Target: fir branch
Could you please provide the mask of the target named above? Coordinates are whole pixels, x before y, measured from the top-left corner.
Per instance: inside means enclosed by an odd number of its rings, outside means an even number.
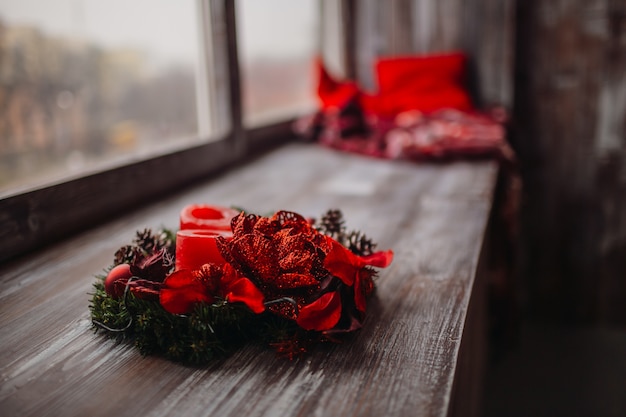
[[[107,296],[101,276],[94,285],[94,291],[90,306],[93,327],[96,332],[104,332],[106,336],[118,341],[131,341],[143,355],[159,355],[171,360],[192,365],[203,365],[217,358],[223,357],[245,342],[258,337],[259,318],[243,306],[221,302],[210,305],[198,305],[192,314],[185,316],[174,315],[165,311],[158,302],[139,299],[128,293],[126,299],[117,300]],[[118,329],[122,331],[109,330],[101,327],[98,322],[111,329]]]

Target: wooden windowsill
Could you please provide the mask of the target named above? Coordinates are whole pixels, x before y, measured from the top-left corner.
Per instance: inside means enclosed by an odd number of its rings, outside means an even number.
[[[498,169],[495,162],[460,162],[448,164],[421,164],[375,160],[308,145],[292,143],[228,173],[39,252],[0,267],[0,310],[1,370],[0,409],[6,415],[121,416],[212,415],[229,416],[356,415],[383,416],[425,415],[446,416],[455,408],[453,403],[465,385],[459,380],[461,351],[468,343],[467,316],[475,300],[478,267]],[[259,214],[284,208],[317,217],[330,208],[341,208],[349,228],[362,230],[379,244],[380,249],[392,248],[396,254],[393,264],[381,272],[376,293],[369,305],[365,326],[348,343],[322,346],[307,356],[291,362],[260,346],[247,346],[225,360],[202,369],[190,368],[155,357],[142,357],[132,346],[115,343],[92,331],[88,306],[94,275],[109,265],[116,249],[130,241],[138,228],[176,227],[181,207],[200,202],[244,207]]]

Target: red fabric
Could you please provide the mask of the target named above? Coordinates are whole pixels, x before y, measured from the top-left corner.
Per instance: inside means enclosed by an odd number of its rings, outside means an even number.
[[[393,253],[390,249],[386,251],[382,251],[376,252],[370,255],[361,257],[362,260],[365,265],[372,266],[380,268],[385,268],[390,265],[393,259]]]
[[[473,110],[470,98],[464,86],[466,66],[466,56],[461,52],[447,54],[380,59],[375,66],[378,80],[378,94],[363,101],[365,110],[381,116],[392,117],[402,112],[410,110],[418,110],[426,113],[445,108],[452,108],[467,111]]]
[[[358,256],[327,235],[328,242],[331,247],[330,251],[327,255],[324,262],[324,267],[335,276],[342,280],[346,285],[353,285],[358,276],[359,270],[366,266],[374,266],[383,268],[389,265],[393,258],[393,250],[381,251],[365,257]]]
[[[378,88],[380,93],[385,94],[399,89],[403,90],[410,86],[420,86],[420,90],[428,91],[429,89],[447,87],[451,84],[462,85],[465,73],[466,57],[462,52],[452,52],[444,54],[382,58],[376,64],[376,70],[378,78]]]
[[[497,157],[504,161],[514,161],[514,155],[506,143],[504,126],[493,116],[474,112],[466,112],[450,109],[445,109],[430,114],[426,116],[417,112],[406,112],[397,117],[397,126],[386,133],[386,140],[385,157],[395,159],[400,158],[420,160],[420,159],[441,160],[458,157]]]
[[[360,94],[359,88],[357,87],[356,83],[347,81],[343,82],[338,81],[331,77],[324,66],[321,60],[317,60],[316,64],[318,75],[318,84],[317,91],[320,102],[321,108],[325,110],[333,108],[340,108],[344,106],[352,99]]]
[[[349,286],[354,285],[355,292],[354,299],[357,310],[365,313],[366,307],[366,298],[373,289],[373,283],[370,276],[363,271],[364,266],[374,266],[383,268],[387,266],[392,262],[393,254],[392,250],[378,252],[365,257],[358,256],[328,236],[327,238],[332,248],[325,258],[324,266],[331,274],[337,277],[345,284]]]
[[[378,87],[378,93],[371,95],[364,94],[353,81],[339,81],[330,76],[320,59],[316,63],[319,76],[318,83],[318,94],[322,110],[333,108],[343,108],[352,98],[357,98],[366,113],[391,118],[404,111],[417,110],[428,113],[445,108],[450,108],[465,111],[473,111],[473,105],[465,87],[466,65],[466,56],[459,51],[446,54],[387,58],[381,59],[375,64]]]
[[[337,242],[328,236],[327,240],[331,246],[331,251],[326,256],[324,263],[324,267],[333,275],[339,278],[345,285],[352,286],[354,284],[358,270],[361,266],[358,257]]]
[[[494,157],[506,162],[514,162],[514,154],[506,142],[503,124],[506,120],[506,113],[503,108],[494,107],[488,112],[479,112],[473,106],[465,86],[467,57],[459,51],[443,54],[379,59],[375,67],[379,91],[371,95],[365,94],[353,83],[334,80],[318,61],[320,77],[319,93],[322,107],[315,117],[303,119],[296,127],[305,138],[340,150],[391,159],[440,160],[463,158],[477,158]]]

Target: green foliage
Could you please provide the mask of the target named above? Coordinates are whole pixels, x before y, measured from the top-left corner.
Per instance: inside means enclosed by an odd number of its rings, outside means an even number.
[[[107,336],[120,341],[131,341],[145,355],[160,355],[171,360],[193,365],[203,365],[216,358],[223,357],[242,343],[254,337],[258,330],[258,317],[243,306],[221,302],[210,305],[198,305],[192,314],[184,316],[171,314],[164,310],[158,302],[136,298],[130,293],[118,300],[109,297],[104,290],[103,281],[104,277],[100,277],[94,285],[94,291],[90,306],[94,331],[104,331]]]
[[[164,310],[158,302],[136,298],[129,291],[124,298],[114,299],[106,294],[103,283],[104,276],[99,276],[95,285],[90,307],[93,327],[96,332],[104,332],[106,336],[121,342],[132,342],[143,355],[158,355],[174,361],[197,366],[206,364],[215,359],[223,358],[246,342],[259,341],[267,345],[271,345],[296,338],[296,334],[302,331],[294,322],[268,313],[258,315],[253,313],[244,306],[220,301],[210,305],[197,305],[193,313],[189,315],[173,315]]]

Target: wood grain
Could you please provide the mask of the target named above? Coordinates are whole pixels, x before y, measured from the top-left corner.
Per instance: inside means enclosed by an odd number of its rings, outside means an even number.
[[[0,268],[0,373],[0,414],[25,416],[146,415],[294,416],[298,415],[339,416],[446,416],[449,411],[457,360],[492,198],[497,166],[489,162],[422,165],[369,159],[305,145],[290,145],[218,178],[89,231],[56,246]],[[179,210],[186,204],[200,202],[241,205],[257,212],[288,208],[313,217],[334,206],[343,209],[349,227],[363,230],[383,247],[395,250],[395,262],[381,274],[364,328],[345,344],[319,346],[311,355],[291,362],[277,357],[272,351],[260,346],[248,346],[225,360],[202,369],[189,368],[154,357],[142,357],[132,347],[112,342],[92,332],[87,308],[93,275],[111,263],[114,250],[131,239],[136,229],[163,225],[176,228]]]

